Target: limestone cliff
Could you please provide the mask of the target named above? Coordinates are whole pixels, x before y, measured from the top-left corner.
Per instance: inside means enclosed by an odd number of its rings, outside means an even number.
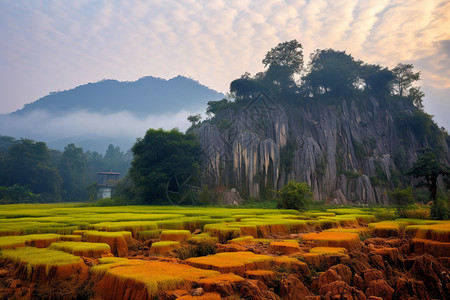
[[[264,198],[270,197],[271,190],[278,190],[291,179],[307,182],[311,186],[315,200],[339,203],[388,203],[386,191],[401,184],[411,184],[411,178],[402,175],[416,159],[416,150],[425,147],[440,148],[445,161],[450,161],[449,142],[448,136],[444,133],[432,122],[430,117],[415,107],[406,99],[379,99],[372,97],[365,97],[343,100],[338,103],[328,104],[323,101],[302,100],[292,101],[275,100],[265,94],[260,94],[258,97],[219,111],[212,119],[204,122],[193,131],[198,137],[204,152],[202,163],[204,179],[210,187],[221,186],[237,189],[243,197]]]

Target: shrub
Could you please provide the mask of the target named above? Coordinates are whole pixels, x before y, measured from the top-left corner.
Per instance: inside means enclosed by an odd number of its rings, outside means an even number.
[[[442,197],[438,197],[434,202],[431,208],[430,215],[431,213],[431,218],[435,220],[446,220],[450,219],[450,215],[449,206],[448,200]]]
[[[211,193],[209,190],[207,184],[203,185],[199,195],[199,204],[205,206],[207,206],[211,204]]]
[[[310,202],[312,201],[312,193],[308,185],[304,182],[300,183],[293,180],[291,180],[278,192],[279,198],[277,207],[282,209],[286,209],[305,210]]]
[[[377,220],[381,221],[390,220],[394,220],[397,216],[396,217],[395,213],[388,211],[376,211],[378,212],[374,212],[374,216],[375,216]]]
[[[430,219],[430,211],[429,207],[425,206],[418,206],[418,207],[413,209],[409,209],[405,211],[405,216],[406,218],[415,219]]]
[[[193,257],[197,257],[210,255],[216,253],[215,242],[212,240],[204,240],[194,244],[190,243],[178,249],[174,250],[176,257],[182,260],[184,260]]]
[[[398,188],[390,192],[390,196],[392,201],[396,206],[397,212],[398,215],[403,218],[406,217],[406,211],[411,208],[411,207],[414,203],[414,198],[412,192],[412,188],[410,187],[408,188],[403,190]]]

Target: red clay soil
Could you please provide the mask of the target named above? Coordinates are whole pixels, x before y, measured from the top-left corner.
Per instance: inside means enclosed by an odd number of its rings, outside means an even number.
[[[115,237],[104,236],[100,234],[96,235],[95,233],[89,233],[91,234],[85,236],[85,241],[87,242],[100,243],[105,243],[109,245],[113,254],[118,256],[121,257],[127,257],[128,255],[128,247],[126,239],[123,236]]]
[[[268,253],[272,254],[285,255],[289,255],[300,252],[302,251],[300,247],[297,242],[271,242],[267,250]]]
[[[0,261],[0,299],[153,299],[157,296],[161,299],[220,299],[219,297],[231,299],[300,299],[313,300],[352,299],[369,300],[390,299],[395,300],[450,299],[450,254],[449,243],[405,235],[398,238],[366,238],[363,243],[352,235],[339,236],[334,233],[330,236],[319,234],[310,235],[318,238],[308,239],[308,234],[304,234],[302,243],[273,242],[272,246],[259,244],[240,245],[218,244],[214,248],[219,251],[234,251],[199,257],[194,257],[181,261],[172,257],[172,253],[157,257],[150,255],[148,242],[137,245],[129,252],[139,256],[139,260],[129,260],[133,266],[116,266],[97,276],[88,273],[86,264],[64,268],[46,270],[39,267],[27,277],[26,267]],[[313,246],[345,247],[348,253],[308,253]],[[99,259],[84,259],[90,266],[98,264]],[[181,247],[186,247],[188,243],[181,243]],[[151,284],[155,278],[157,284]],[[295,248],[295,253],[289,248]]]

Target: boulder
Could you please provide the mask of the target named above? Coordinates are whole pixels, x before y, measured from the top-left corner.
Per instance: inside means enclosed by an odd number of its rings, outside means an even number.
[[[330,283],[320,287],[319,294],[324,297],[321,299],[330,300],[338,299],[355,300],[366,300],[366,297],[362,291],[358,290],[354,287],[350,286],[343,281],[337,281]]]
[[[350,268],[344,265],[340,264],[333,266],[319,276],[319,280],[318,282],[319,286],[322,286],[333,282],[339,280],[344,281],[346,284],[351,285],[353,276],[352,272]]]
[[[313,295],[312,294],[305,286],[296,276],[291,274],[285,278],[280,282],[280,296],[284,299],[294,300],[299,299],[303,299],[307,296]]]
[[[395,284],[395,299],[400,300],[426,300],[430,300],[431,298],[427,290],[427,288],[422,281],[418,281],[414,279],[410,278],[409,279],[403,278],[398,278]]]
[[[446,299],[450,293],[450,276],[449,271],[438,262],[437,259],[430,255],[426,254],[416,257],[416,258],[413,266],[409,272],[412,277],[423,282],[427,288],[429,295],[433,298]]]
[[[386,276],[380,270],[374,269],[368,269],[363,272],[363,276],[366,285],[368,285],[371,281],[381,279],[386,279]]]
[[[373,280],[368,283],[366,291],[366,295],[367,297],[374,296],[382,298],[384,300],[390,300],[393,298],[394,294],[394,289],[391,287],[389,285],[385,280],[381,279],[376,279],[378,280]]]

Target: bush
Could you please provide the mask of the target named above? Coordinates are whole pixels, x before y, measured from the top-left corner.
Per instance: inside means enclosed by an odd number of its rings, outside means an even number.
[[[408,217],[406,215],[406,211],[411,208],[414,203],[414,198],[412,192],[412,188],[410,187],[408,188],[403,190],[398,188],[390,192],[390,196],[392,201],[395,206],[396,204],[397,214],[402,218]]]
[[[435,220],[446,220],[450,219],[450,215],[449,206],[448,200],[442,197],[438,197],[434,202],[432,206],[431,205],[431,210],[430,215],[431,213],[431,218]]]
[[[427,206],[420,206],[420,204],[417,208],[411,209],[406,210],[405,213],[406,218],[417,219],[430,219],[430,208]]]
[[[378,211],[373,213],[377,220],[380,221],[392,220],[396,219],[397,216],[392,212],[388,211]]]
[[[192,244],[190,243],[178,249],[174,250],[175,256],[180,259],[183,260],[193,257],[197,257],[210,255],[216,253],[215,242],[211,240],[206,240],[199,242],[196,244]]]
[[[286,209],[305,210],[309,204],[312,200],[312,193],[308,185],[304,182],[300,183],[293,180],[291,180],[278,192],[279,198],[278,202],[277,207],[281,209]]]
[[[211,204],[211,193],[209,190],[207,184],[203,185],[201,190],[199,194],[199,204],[205,206],[207,206]]]

